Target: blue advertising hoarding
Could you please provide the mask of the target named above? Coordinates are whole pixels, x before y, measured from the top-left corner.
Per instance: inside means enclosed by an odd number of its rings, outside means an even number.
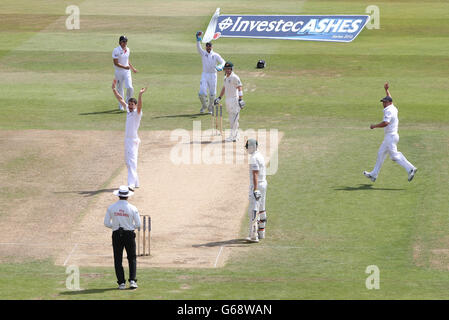
[[[369,15],[220,15],[218,8],[210,23],[207,32],[205,41],[215,40],[221,37],[252,38],[299,40],[344,42],[350,42],[354,40],[365,26],[369,20]]]

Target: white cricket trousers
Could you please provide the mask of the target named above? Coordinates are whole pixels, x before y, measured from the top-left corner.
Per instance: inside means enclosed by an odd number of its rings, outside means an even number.
[[[397,150],[397,144],[399,141],[399,134],[386,134],[384,139],[379,149],[377,159],[375,166],[373,170],[370,174],[374,177],[377,177],[382,166],[387,156],[389,154],[391,159],[403,167],[408,173],[415,168],[406,158],[402,153]]]
[[[257,217],[258,213],[265,211],[265,207],[267,187],[267,181],[259,182],[257,188],[261,193],[261,198],[257,202],[254,196],[254,191],[250,185],[249,194],[249,205],[248,209],[249,225],[249,237],[254,237],[258,230],[257,223]]]
[[[202,95],[207,96],[208,94],[208,89],[209,91],[209,95],[215,96],[216,94],[217,78],[217,74],[215,73],[209,73],[203,72],[201,77],[199,95]]]
[[[139,181],[137,173],[138,150],[139,149],[140,139],[131,139],[127,138],[125,141],[125,161],[128,171],[128,186],[133,187],[139,187]]]
[[[117,71],[116,69],[115,74],[115,78],[117,81],[117,85],[116,85],[118,93],[124,98],[126,103],[128,103],[128,100],[133,97],[134,93],[133,85],[132,82],[131,71],[129,70]],[[124,92],[124,88],[126,88],[127,89],[126,98],[125,100]],[[121,106],[119,102],[119,107]]]
[[[229,98],[231,99],[226,98],[226,107],[228,114],[230,126],[230,134],[229,139],[235,140],[238,138],[239,122],[239,117],[240,107],[238,103],[238,98]]]

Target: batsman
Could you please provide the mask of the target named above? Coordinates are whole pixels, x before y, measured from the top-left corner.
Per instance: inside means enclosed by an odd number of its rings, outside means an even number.
[[[233,71],[234,66],[232,62],[227,61],[224,66],[225,76],[224,80],[223,87],[219,96],[214,102],[215,105],[219,104],[224,94],[226,97],[226,108],[228,113],[230,125],[230,134],[228,138],[226,138],[226,142],[235,142],[238,140],[239,122],[239,116],[241,109],[243,109],[245,105],[243,98],[243,87],[242,83],[240,79]]]
[[[265,160],[261,153],[257,150],[258,146],[257,140],[253,139],[249,139],[246,143],[245,147],[250,157],[249,160],[250,185],[249,190],[249,206],[248,210],[249,222],[249,233],[247,240],[251,242],[259,242],[259,239],[265,238],[265,230],[267,218],[265,208],[267,185]]]

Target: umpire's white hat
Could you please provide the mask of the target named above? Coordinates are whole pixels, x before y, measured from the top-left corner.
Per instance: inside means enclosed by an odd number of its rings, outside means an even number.
[[[114,191],[113,194],[119,197],[126,197],[126,198],[131,196],[135,193],[131,191],[130,191],[128,187],[123,185],[119,187],[119,189]]]

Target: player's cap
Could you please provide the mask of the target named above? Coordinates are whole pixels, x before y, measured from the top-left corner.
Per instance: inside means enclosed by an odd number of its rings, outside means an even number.
[[[133,195],[134,193],[135,192],[130,191],[128,187],[123,185],[119,187],[119,189],[114,191],[113,194],[119,197],[123,197],[127,198]]]
[[[212,43],[211,42],[207,42],[206,44],[206,48],[208,46],[212,47]]]
[[[126,36],[122,35],[121,37],[120,35],[119,42],[125,41],[126,43],[128,40]]]
[[[248,149],[250,147],[256,147],[256,148],[258,147],[258,143],[256,139],[248,139],[245,145],[245,148]]]
[[[233,66],[234,66],[232,62],[228,61],[227,61],[224,66],[224,68],[233,68]]]
[[[393,99],[391,97],[387,96],[383,98],[379,101],[382,102],[393,102]]]

